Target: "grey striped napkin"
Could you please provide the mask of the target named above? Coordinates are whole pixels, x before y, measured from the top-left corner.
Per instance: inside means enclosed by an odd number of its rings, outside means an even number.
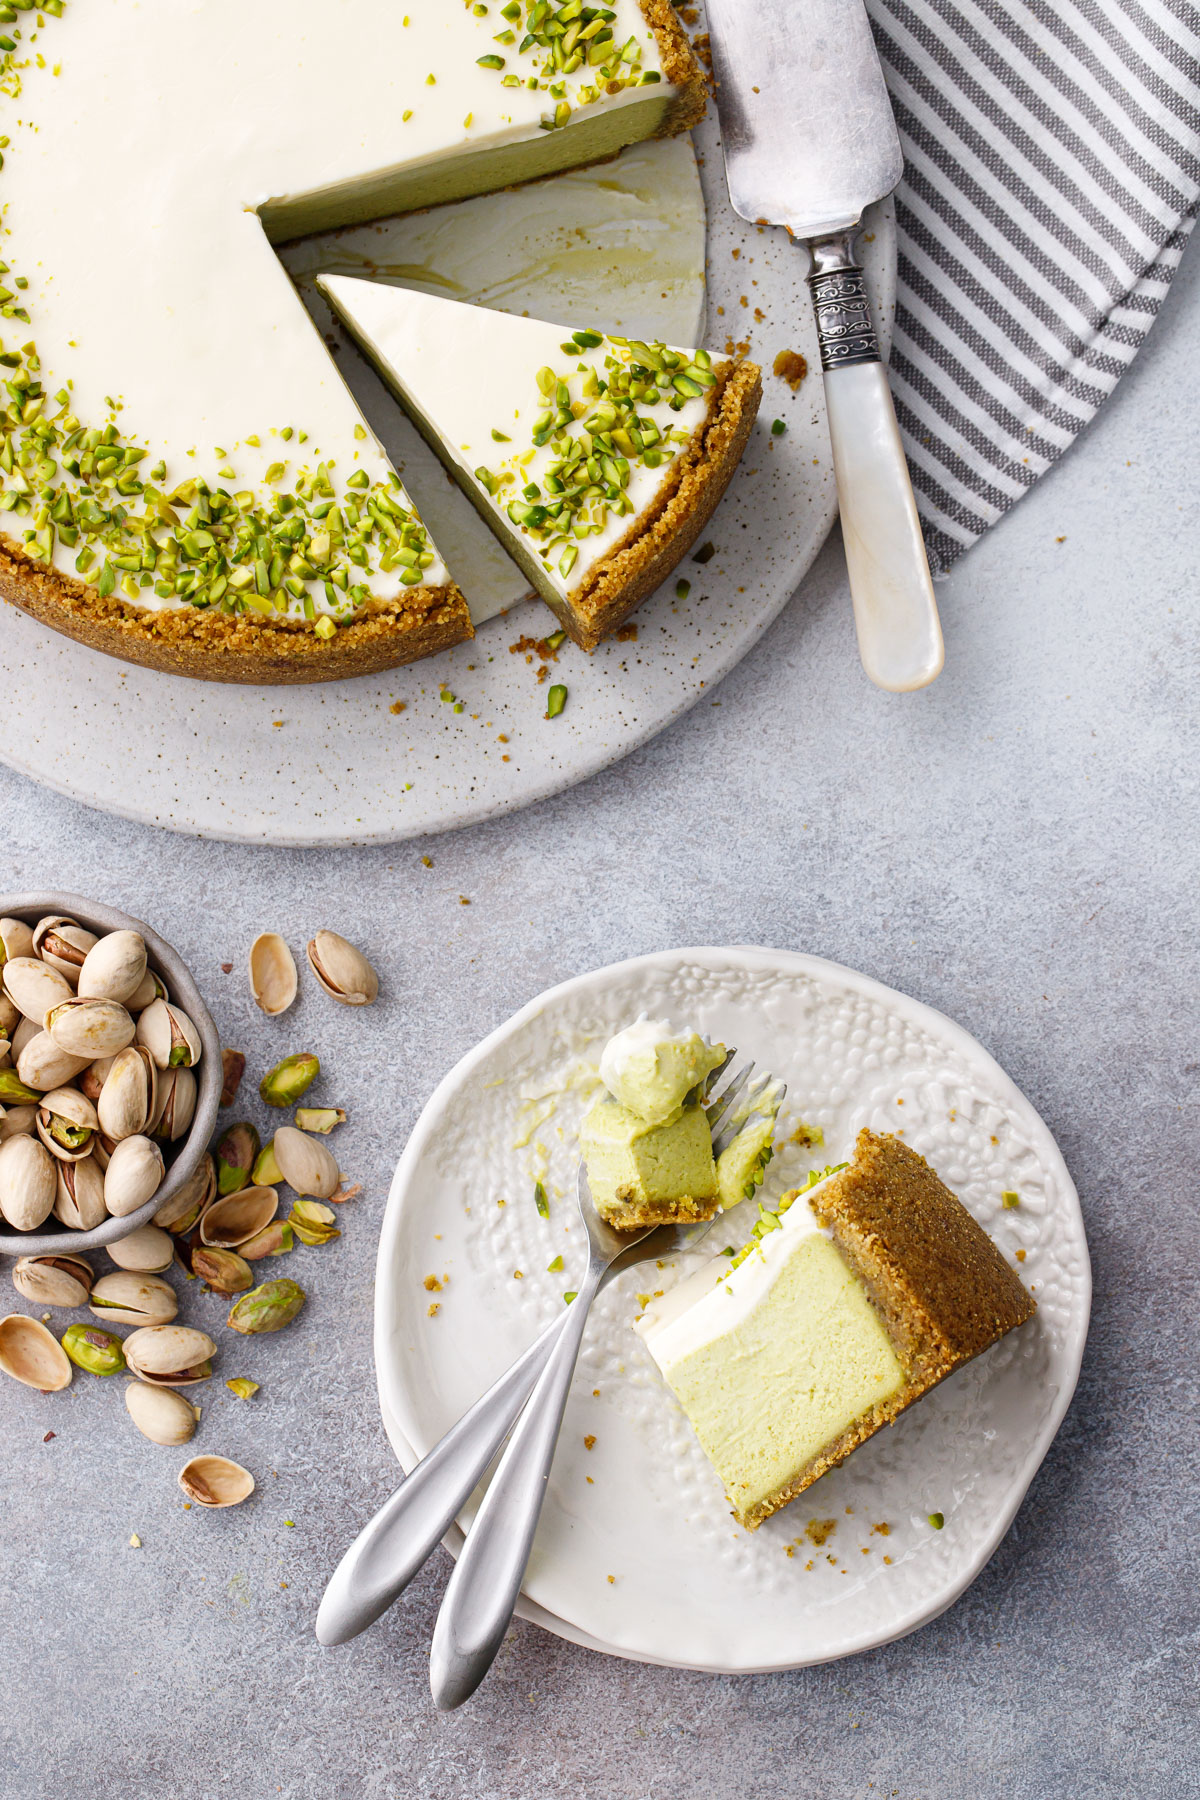
[[[897,194],[898,302],[891,364],[892,382],[933,567],[943,571],[1067,449],[1115,387],[1153,323],[1194,221],[1200,175],[1200,10],[1179,0],[867,0],[905,149],[906,173]]]

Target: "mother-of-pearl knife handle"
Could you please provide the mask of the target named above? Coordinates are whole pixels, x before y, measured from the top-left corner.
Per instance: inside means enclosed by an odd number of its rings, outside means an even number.
[[[880,357],[863,272],[853,257],[857,229],[810,242],[813,264],[808,280],[816,315],[842,528],[861,659],[868,677],[881,688],[898,692],[919,688],[935,680],[943,665],[943,642],[921,530],[887,376]]]

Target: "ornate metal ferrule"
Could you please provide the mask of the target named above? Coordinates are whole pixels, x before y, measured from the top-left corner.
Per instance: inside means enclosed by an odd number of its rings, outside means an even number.
[[[853,256],[858,233],[857,229],[810,242],[813,267],[807,278],[814,306],[823,371],[882,360],[872,318],[863,270]]]

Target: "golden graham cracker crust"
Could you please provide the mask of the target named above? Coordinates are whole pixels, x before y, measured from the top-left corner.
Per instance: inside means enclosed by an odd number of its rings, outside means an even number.
[[[854,1163],[820,1188],[818,1221],[832,1230],[836,1244],[878,1311],[908,1378],[895,1396],[869,1410],[784,1487],[738,1519],[750,1530],[789,1502],[940,1381],[1034,1314],[1035,1304],[993,1242],[925,1161],[898,1139],[864,1130],[858,1136]]]
[[[738,466],[761,400],[761,370],[751,362],[723,362],[714,369],[717,381],[710,396],[706,422],[676,459],[650,508],[641,514],[631,530],[564,600],[547,600],[572,639],[589,652],[667,578],[707,524]]]
[[[642,13],[656,40],[665,81],[680,90],[657,136],[677,135],[698,125],[705,115],[707,92],[706,77],[670,0],[640,0]]]
[[[600,1216],[616,1231],[631,1231],[665,1224],[707,1221],[715,1216],[719,1205],[719,1197],[715,1192],[711,1197],[698,1199],[691,1196],[681,1196],[655,1205],[640,1201],[619,1201],[604,1205]]]

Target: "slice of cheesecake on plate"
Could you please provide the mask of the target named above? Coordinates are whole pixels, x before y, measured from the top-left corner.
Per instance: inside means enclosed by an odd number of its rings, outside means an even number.
[[[984,1231],[920,1156],[896,1138],[862,1131],[852,1161],[784,1199],[776,1213],[762,1209],[753,1239],[730,1261],[721,1257],[671,1290],[645,1312],[637,1327],[722,1480],[739,1523],[751,1529],[785,1505],[949,1374],[1034,1314],[1035,1304]]]
[[[487,310],[381,284],[331,274],[318,280],[325,296],[392,388],[422,433],[573,639],[589,651],[667,578],[706,524],[734,474],[762,397],[760,370],[748,361],[714,360],[703,350],[649,343]]]

